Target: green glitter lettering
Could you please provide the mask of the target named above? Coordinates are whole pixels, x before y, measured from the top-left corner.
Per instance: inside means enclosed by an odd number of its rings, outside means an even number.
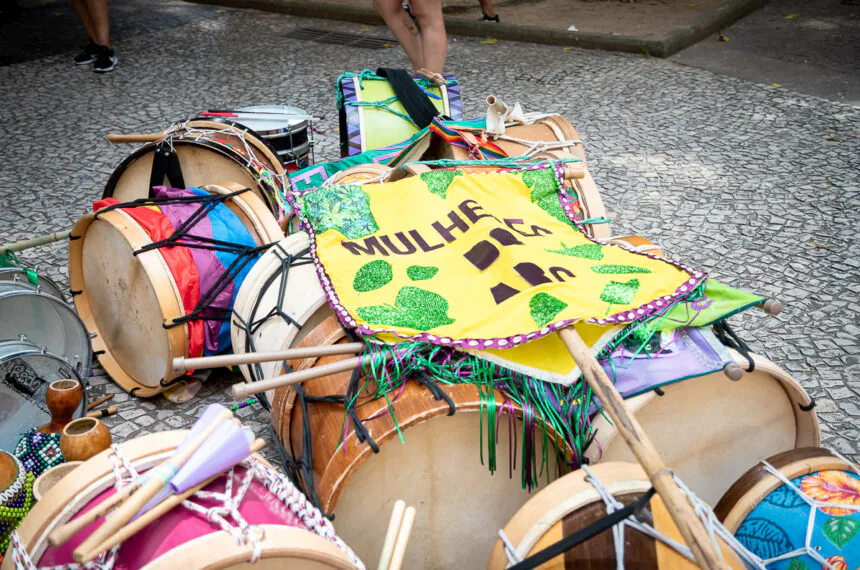
[[[449,308],[448,301],[442,296],[433,292],[410,286],[405,286],[398,292],[394,306],[388,305],[380,305],[357,308],[357,315],[369,324],[387,325],[426,331],[441,326],[451,324],[456,321],[448,317],[447,313]]]
[[[380,288],[392,281],[393,277],[393,273],[391,264],[384,260],[376,260],[368,263],[359,268],[354,278],[353,287],[357,292],[366,292],[375,290]]]
[[[572,247],[567,247],[562,241],[560,250],[555,250],[547,249],[546,252],[554,253],[598,261],[603,259],[604,255],[602,251],[602,245],[589,243]]]
[[[551,169],[544,169],[540,170],[532,170],[521,173],[522,181],[531,189],[530,200],[553,217],[575,228],[577,227],[569,218],[562,207],[559,196],[559,184],[555,174]]]
[[[317,189],[302,196],[301,200],[303,213],[319,235],[332,228],[349,239],[357,239],[370,235],[379,229],[371,210],[369,197],[361,187],[356,185],[347,185]]]
[[[420,179],[426,184],[429,191],[444,198],[447,196],[447,190],[456,177],[462,175],[462,172],[458,170],[436,170],[420,174]]]
[[[541,329],[560,313],[564,309],[569,306],[559,299],[545,292],[540,292],[531,297],[529,301],[530,315]]]
[[[635,278],[626,282],[609,281],[600,295],[600,299],[608,303],[613,304],[626,305],[630,304],[638,290],[640,285],[638,279]]]
[[[606,264],[602,264],[600,265],[595,265],[591,267],[592,271],[599,274],[646,274],[651,273],[651,270],[640,266]]]
[[[439,272],[439,267],[414,265],[407,268],[407,275],[411,280],[416,281],[428,280],[435,276]]]

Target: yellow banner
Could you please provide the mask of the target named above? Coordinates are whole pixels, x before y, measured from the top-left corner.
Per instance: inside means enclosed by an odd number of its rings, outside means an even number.
[[[313,190],[300,197],[301,212],[313,240],[312,245],[323,285],[343,322],[365,334],[390,333],[398,337],[474,349],[506,349],[546,335],[579,319],[597,325],[621,325],[661,310],[689,292],[705,277],[671,262],[597,242],[585,236],[567,216],[568,201],[553,165],[508,173],[466,174],[456,171],[434,171],[392,183],[360,186],[348,185]]]

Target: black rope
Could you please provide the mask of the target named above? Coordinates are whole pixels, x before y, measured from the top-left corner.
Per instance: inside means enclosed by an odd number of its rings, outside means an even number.
[[[445,400],[449,407],[448,416],[453,416],[456,411],[456,406],[453,400],[425,371],[421,371],[415,378],[415,380],[428,389],[436,401]]]
[[[809,395],[810,401],[811,402],[807,405],[799,404],[799,409],[805,412],[806,412],[810,411],[814,409],[816,405],[815,399]]]
[[[643,508],[647,505],[656,492],[653,486],[641,497],[625,507],[565,537],[548,547],[512,566],[507,570],[530,570],[560,555],[616,525],[632,515],[639,517]]]
[[[724,320],[713,324],[713,329],[718,339],[726,346],[735,350],[747,359],[749,366],[746,372],[751,372],[755,369],[755,364],[751,354],[751,349],[734,331],[729,325],[727,321]]]

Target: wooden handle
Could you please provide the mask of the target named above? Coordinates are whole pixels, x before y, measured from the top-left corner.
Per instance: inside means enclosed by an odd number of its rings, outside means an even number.
[[[140,517],[122,528],[116,533],[84,556],[84,562],[92,560],[104,552],[123,542],[141,530],[149,524],[180,504],[185,500],[217,479],[221,475],[220,473],[178,495],[171,496],[159,503]],[[257,438],[251,445],[251,454],[258,452],[264,447],[265,441]]]
[[[118,508],[104,523],[77,548],[73,552],[73,557],[77,562],[81,563],[86,555],[116,532],[129,521],[170,481],[175,474],[224,421],[232,417],[232,412],[225,410],[214,419],[199,436],[186,447],[177,452],[157,467],[155,471],[149,475],[145,483],[125,501]]]
[[[112,144],[143,143],[152,142],[156,142],[164,139],[166,135],[162,133],[132,134],[116,134],[112,133],[107,135],[108,141]]]
[[[392,513],[385,537],[378,565],[377,570],[388,570],[391,562],[396,541],[402,522],[406,506],[404,501],[397,500],[393,508]]]
[[[53,547],[57,547],[62,545],[81,530],[107,513],[111,508],[131,495],[140,485],[139,480],[129,484],[106,500],[101,503],[94,508],[52,532],[48,538],[48,543]]]
[[[776,316],[781,313],[783,308],[783,304],[779,300],[775,299],[767,299],[762,303],[756,306],[760,309],[767,314],[771,316]]]
[[[416,509],[413,507],[408,507],[404,513],[402,522],[397,537],[389,570],[400,570],[403,561],[416,514]]]
[[[559,335],[582,372],[584,377],[621,435],[649,477],[652,484],[664,502],[685,542],[692,551],[699,566],[706,570],[727,569],[728,565],[723,560],[700,520],[696,516],[687,498],[678,486],[671,472],[667,469],[654,446],[635,417],[628,411],[621,396],[585,343],[572,326],[559,331]]]
[[[105,396],[96,400],[88,405],[87,411],[91,411],[96,407],[110,400],[114,397],[114,394],[109,394]]]
[[[365,355],[361,357],[352,358],[311,368],[297,372],[290,373],[270,379],[249,383],[237,383],[232,386],[232,395],[235,400],[242,400],[252,395],[332,374],[348,371],[358,368],[370,363],[371,355]],[[392,356],[391,352],[387,352],[382,357],[386,363]]]
[[[101,418],[108,417],[115,414],[117,411],[117,407],[111,407],[93,411],[87,413],[85,417],[96,418]]]
[[[357,342],[324,346],[289,349],[284,351],[221,355],[195,358],[178,357],[173,359],[173,367],[175,371],[180,371],[224,367],[266,362],[274,362],[286,360],[346,354],[360,354],[365,347],[365,343]]]
[[[66,239],[70,236],[71,230],[64,230],[29,239],[7,244],[0,245],[0,253],[11,250],[16,252]]]

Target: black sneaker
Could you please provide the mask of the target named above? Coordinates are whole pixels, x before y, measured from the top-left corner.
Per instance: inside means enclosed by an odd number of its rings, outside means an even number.
[[[114,54],[113,50],[104,46],[97,46],[97,53],[94,65],[92,70],[98,73],[103,73],[111,71],[115,68],[118,63],[118,59]]]
[[[90,64],[96,61],[98,46],[94,42],[90,41],[86,46],[81,53],[74,57],[74,63],[77,65],[85,65]]]
[[[498,15],[494,16],[495,17],[490,17],[485,14],[482,13],[481,17],[477,18],[479,22],[485,22],[500,23],[500,19]]]

